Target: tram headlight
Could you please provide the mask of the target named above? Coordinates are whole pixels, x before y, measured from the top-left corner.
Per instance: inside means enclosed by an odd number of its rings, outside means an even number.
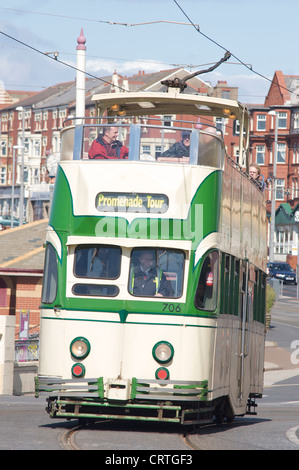
[[[88,340],[86,338],[82,337],[77,337],[71,342],[70,347],[70,351],[72,356],[77,359],[84,359],[89,354],[90,350],[90,344]]]
[[[163,364],[167,363],[172,360],[174,353],[174,349],[172,345],[168,342],[164,341],[160,341],[154,345],[152,352],[154,359],[159,363]]]

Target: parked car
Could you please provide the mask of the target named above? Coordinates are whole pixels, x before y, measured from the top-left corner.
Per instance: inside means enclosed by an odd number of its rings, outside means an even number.
[[[267,264],[267,272],[269,277],[274,278],[281,280],[285,283],[292,283],[296,285],[297,284],[297,280],[296,271],[293,269],[291,267],[288,263],[282,262],[272,262]]]

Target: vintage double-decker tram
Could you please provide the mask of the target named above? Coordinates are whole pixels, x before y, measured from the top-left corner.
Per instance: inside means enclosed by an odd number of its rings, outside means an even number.
[[[247,169],[249,119],[247,111],[239,102],[209,97],[185,94],[173,89],[170,93],[117,93],[94,96],[100,118],[67,123],[62,131],[61,159],[57,173],[47,236],[41,317],[39,373],[36,379],[36,394],[48,396],[48,411],[51,417],[103,419],[138,419],[186,424],[204,422],[208,419],[229,419],[255,410],[255,398],[262,397],[264,352],[266,269],[266,214],[264,196],[247,174],[227,155],[222,133],[211,126],[212,118],[234,115],[240,124],[239,154]],[[123,158],[88,158],[93,139],[112,130],[119,135],[113,145],[122,150]],[[186,154],[170,155],[173,144],[180,143],[183,133],[189,137],[190,146]],[[211,122],[208,128],[199,126],[198,115]],[[164,118],[172,115],[171,126]]]

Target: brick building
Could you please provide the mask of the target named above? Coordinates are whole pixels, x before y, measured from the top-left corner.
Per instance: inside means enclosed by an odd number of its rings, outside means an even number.
[[[0,315],[16,315],[16,339],[18,339],[18,335],[20,328],[20,313],[24,311],[29,313],[29,334],[39,331],[40,313],[40,306],[42,283],[44,259],[44,242],[48,220],[40,220],[22,226],[0,232]]]
[[[274,161],[274,151],[276,118],[273,114],[274,111],[277,116],[277,149],[276,172],[276,193],[275,198],[277,215],[281,212],[280,208],[281,204],[283,210],[288,206],[295,214],[299,201],[299,115],[299,76],[284,75],[281,71],[276,71],[263,105],[248,105],[251,116],[250,149],[250,160],[261,165],[261,172],[269,184],[266,190],[267,208],[269,216],[271,210],[270,203],[272,196]],[[299,237],[299,224],[294,222],[295,218],[291,217],[292,223],[287,223],[287,217],[284,225],[276,223],[276,232],[274,236],[274,253],[277,260],[289,260],[294,268],[297,263],[297,249]]]

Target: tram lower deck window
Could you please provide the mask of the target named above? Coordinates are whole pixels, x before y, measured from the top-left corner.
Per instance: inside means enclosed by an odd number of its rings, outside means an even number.
[[[76,277],[96,279],[116,279],[120,276],[121,254],[121,249],[118,247],[107,245],[78,245],[75,250],[74,273]]]
[[[183,251],[157,248],[156,249],[142,248],[132,249],[131,258],[130,274],[129,283],[129,293],[135,296],[146,297],[160,297],[177,298],[181,296],[183,288],[184,255]]]
[[[51,303],[55,300],[57,293],[58,280],[57,275],[57,258],[55,250],[53,246],[48,242],[46,249],[43,284],[42,295],[42,303]]]
[[[119,287],[112,285],[103,285],[81,284],[75,284],[72,289],[73,294],[76,295],[92,296],[111,297],[118,295],[119,291]]]
[[[198,283],[194,301],[197,309],[203,310],[207,310],[212,311],[216,309],[217,303],[218,281],[218,275],[219,253],[215,250],[206,255],[202,265]]]

